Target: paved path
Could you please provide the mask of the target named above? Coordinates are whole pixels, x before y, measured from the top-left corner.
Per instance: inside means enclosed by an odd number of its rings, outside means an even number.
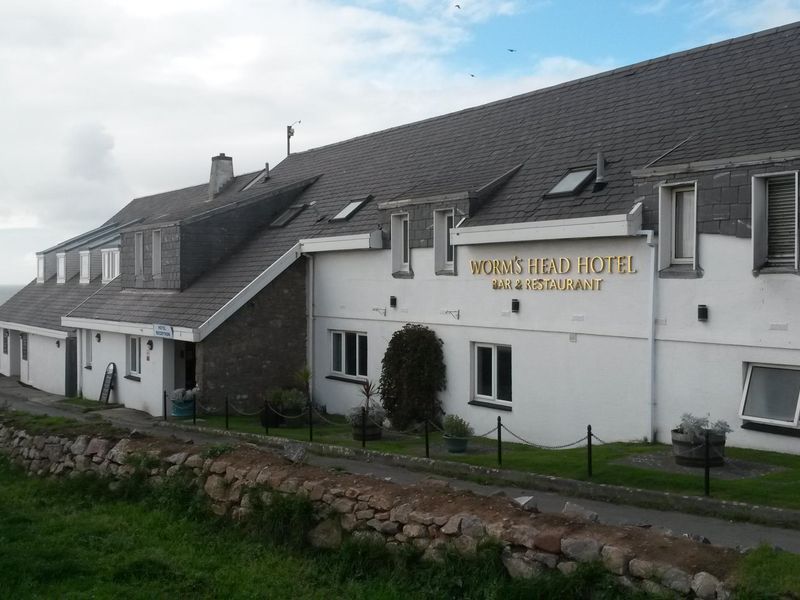
[[[552,493],[493,485],[486,485],[436,476],[441,479],[447,479],[454,488],[471,490],[480,495],[492,495],[501,491],[510,496],[535,496],[541,511],[560,512],[566,502],[573,502],[598,513],[601,522],[613,525],[630,524],[650,524],[656,529],[668,530],[677,535],[684,533],[702,535],[715,544],[731,547],[753,547],[761,543],[771,544],[800,554],[800,535],[799,531],[687,514],[569,497]],[[11,408],[35,414],[45,414],[87,420],[103,418],[120,428],[133,429],[158,437],[174,438],[202,443],[230,443],[231,438],[220,434],[191,432],[155,425],[157,420],[142,412],[123,408],[86,413],[77,412],[74,407],[59,404],[60,397],[22,386],[14,379],[0,376],[0,406],[6,404]],[[394,481],[403,484],[411,484],[426,478],[426,474],[392,466],[346,459],[325,457],[309,454],[306,461],[311,464]]]

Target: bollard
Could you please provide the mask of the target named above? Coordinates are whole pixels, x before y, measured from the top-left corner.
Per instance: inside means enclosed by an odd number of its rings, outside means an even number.
[[[193,416],[192,414],[193,421],[193,425],[196,425],[197,413],[197,403],[196,394],[193,398]]]
[[[309,438],[309,442],[313,442],[313,417],[312,402],[309,397],[308,408],[308,416]]]
[[[163,392],[163,420],[167,422],[167,393],[165,389]]]
[[[366,427],[367,411],[366,407],[362,407],[362,419],[361,423],[362,437],[362,448],[366,448]]]
[[[588,477],[591,478],[592,476],[592,429],[591,425],[587,425],[587,455]]]
[[[502,467],[502,425],[501,418],[499,415],[497,418],[497,457],[498,465]]]
[[[267,400],[264,400],[264,421],[265,435],[269,435],[269,409]]]
[[[704,456],[704,488],[705,496],[710,496],[710,430],[706,428],[705,433]]]
[[[229,400],[227,396],[226,395],[225,402],[225,429],[228,430],[229,428]]]
[[[426,458],[430,458],[429,445],[429,426],[427,418],[424,423],[425,446],[425,454]]]

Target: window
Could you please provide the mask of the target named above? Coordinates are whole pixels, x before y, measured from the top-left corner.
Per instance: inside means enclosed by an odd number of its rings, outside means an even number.
[[[659,270],[668,273],[697,273],[698,269],[696,247],[696,220],[697,190],[694,182],[688,182],[659,186],[659,234],[660,242],[658,247],[659,257]]]
[[[774,267],[794,270],[798,268],[798,176],[797,172],[754,176],[752,183],[752,232],[754,259],[754,269]]]
[[[128,375],[137,376],[141,375],[141,337],[128,336],[127,367]]]
[[[154,230],[152,233],[152,277],[158,277],[161,275],[162,265],[161,251],[162,249],[161,230]]]
[[[331,218],[331,221],[338,221],[349,220],[372,196],[365,197],[350,201],[341,211]]]
[[[84,330],[84,366],[91,369],[92,363],[92,330]]]
[[[136,232],[134,238],[134,272],[136,276],[141,276],[143,273],[143,232]]]
[[[8,345],[9,341],[9,331],[6,329],[3,330],[2,346],[2,350],[3,354],[7,355],[9,353],[9,349]]]
[[[354,377],[367,377],[368,354],[367,335],[363,333],[338,331],[332,331],[331,336],[331,371],[336,374]]]
[[[474,348],[474,394],[477,399],[482,400],[508,402],[512,402],[512,350],[510,346],[475,343]]]
[[[392,270],[394,274],[411,274],[410,263],[409,214],[392,215],[391,220]]]
[[[45,280],[45,259],[44,255],[37,255],[37,283],[43,283]]]
[[[589,181],[595,172],[595,168],[581,168],[572,170],[566,173],[546,195],[551,196],[571,195],[579,193]]]
[[[119,276],[120,260],[120,254],[119,249],[116,248],[112,249],[105,249],[101,250],[102,262],[102,283],[107,283]]]
[[[800,407],[800,367],[785,367],[770,365],[752,364],[748,367],[740,412],[740,416],[746,420],[770,424],[797,426]]]
[[[454,227],[454,222],[455,214],[453,209],[434,211],[434,247],[435,269],[437,274],[454,274],[455,268],[455,248],[452,243],[450,230]]]
[[[20,333],[21,345],[21,360],[28,361],[28,333]]]
[[[90,281],[90,251],[80,251],[80,273],[79,284],[88,284]]]
[[[66,277],[66,257],[65,253],[57,253],[56,257],[57,261],[57,283],[61,284],[65,283]]]
[[[286,210],[273,221],[270,226],[273,227],[284,227],[289,223],[305,209],[307,205],[303,203],[302,205],[291,207]]]

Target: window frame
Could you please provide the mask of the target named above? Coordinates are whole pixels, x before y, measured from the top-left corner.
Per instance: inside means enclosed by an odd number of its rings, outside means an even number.
[[[659,233],[658,256],[658,272],[664,272],[671,268],[678,270],[688,270],[699,271],[699,249],[697,229],[697,214],[699,202],[699,194],[698,183],[695,179],[691,181],[678,181],[659,184],[658,189],[658,206],[659,210],[658,219]],[[675,251],[675,192],[694,190],[693,245],[693,256],[691,261],[687,259],[676,261],[674,257]]]
[[[25,331],[20,334],[20,359],[28,363],[29,357],[29,342],[28,335]]]
[[[144,253],[143,232],[139,231],[134,233],[134,275],[140,278],[143,274]]]
[[[753,273],[771,269],[776,272],[797,271],[800,267],[800,170],[787,170],[753,175],[751,179],[751,235],[753,255]],[[769,265],[769,252],[768,231],[769,224],[768,213],[768,181],[772,178],[790,176],[795,177],[795,254],[793,263],[789,266],[783,265]]]
[[[596,176],[596,166],[584,166],[582,167],[574,167],[569,169],[561,175],[557,181],[543,197],[554,198],[578,195],[588,184],[592,178]],[[556,191],[559,187],[568,177],[575,173],[586,173],[581,179],[571,187],[560,191]]]
[[[434,253],[435,271],[437,275],[455,275],[456,253],[456,248],[452,243],[452,239],[450,235],[450,230],[455,227],[455,207],[451,208],[434,210]],[[452,224],[448,225],[448,220],[452,221]]]
[[[101,259],[102,283],[106,284],[116,279],[119,275],[120,252],[119,248],[106,248],[101,250]]]
[[[79,284],[88,284],[91,279],[91,258],[90,251],[79,251]],[[86,269],[83,269],[85,265]]]
[[[152,231],[151,244],[151,274],[153,278],[160,278],[162,274],[162,229],[156,229]]]
[[[369,346],[367,333],[361,331],[339,330],[330,330],[329,341],[330,357],[329,366],[331,375],[338,377],[362,381],[367,380],[369,371],[369,358],[368,354]],[[356,335],[355,360],[355,374],[348,373],[347,354],[347,335]],[[339,347],[339,355],[341,363],[340,370],[336,370],[335,365],[335,340],[337,335],[340,336]],[[362,365],[362,340],[366,347],[364,351],[366,355],[366,364]]]
[[[509,407],[513,406],[513,349],[512,344],[480,342],[472,342],[472,372],[471,376],[472,390],[472,399],[477,402],[493,404],[503,407]],[[511,389],[511,398],[506,400],[497,397],[499,384],[498,377],[498,348],[508,348],[511,354],[512,363],[510,389]],[[478,387],[479,365],[478,354],[480,348],[492,350],[492,395],[488,396],[478,393]]]
[[[800,371],[800,366],[780,365],[760,363],[748,363],[744,386],[738,416],[744,421],[774,425],[785,427],[798,427],[800,424],[800,391],[796,400],[794,420],[790,422],[781,420],[750,416],[744,414],[744,409],[750,385],[753,367]]]
[[[396,213],[391,215],[391,235],[392,273],[398,275],[408,275],[412,274],[411,265],[410,224],[410,214],[406,212],[402,213]]]
[[[671,251],[671,256],[670,261],[672,265],[678,265],[689,264],[694,265],[697,245],[697,196],[695,187],[673,187],[671,191],[672,227],[672,233],[670,237]],[[691,257],[678,257],[676,254],[678,243],[677,235],[678,203],[678,193],[692,192],[693,196],[692,221],[692,229],[690,237],[691,243]]]
[[[357,212],[361,210],[366,203],[373,197],[369,195],[364,197],[352,199],[338,212],[330,219],[330,222],[347,221],[351,219]]]
[[[5,356],[9,354],[9,345],[10,331],[7,329],[3,329],[2,338],[2,352]]]
[[[66,281],[66,252],[61,252],[56,254],[56,268],[57,284],[64,284]]]
[[[42,253],[37,256],[37,283],[44,283],[45,279],[45,257]]]
[[[92,365],[92,330],[84,330],[83,351],[84,357],[83,355],[84,368],[91,369]]]
[[[142,370],[141,356],[142,336],[126,336],[126,372],[128,376],[135,377],[141,377],[141,368]],[[133,368],[132,359],[136,355],[136,369]],[[135,355],[132,349],[132,343],[136,343],[136,350]]]

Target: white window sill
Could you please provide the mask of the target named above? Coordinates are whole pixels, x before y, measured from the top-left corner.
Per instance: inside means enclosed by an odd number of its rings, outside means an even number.
[[[484,400],[479,398],[475,398],[467,403],[472,406],[476,406],[498,410],[509,412],[513,411],[512,410],[512,402],[501,402],[490,400]]]
[[[336,373],[332,373],[328,375],[327,374],[326,379],[362,385],[368,380],[365,376],[357,376],[347,375]]]

